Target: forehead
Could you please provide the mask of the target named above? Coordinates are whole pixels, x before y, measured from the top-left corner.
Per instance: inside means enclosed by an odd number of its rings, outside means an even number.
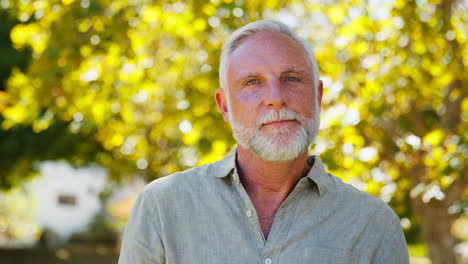
[[[234,51],[228,56],[228,77],[234,73],[239,74],[252,71],[260,73],[265,69],[283,71],[286,69],[296,69],[304,71],[311,71],[312,67],[307,53],[301,45],[284,34],[266,31],[262,31],[254,34],[243,39]]]

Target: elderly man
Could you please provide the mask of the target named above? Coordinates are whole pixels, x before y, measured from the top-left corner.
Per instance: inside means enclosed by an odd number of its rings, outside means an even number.
[[[389,263],[402,264],[409,263],[406,245],[398,217],[385,203],[344,183],[338,178],[326,172],[320,158],[308,155],[308,148],[318,132],[320,107],[323,90],[313,52],[307,43],[300,39],[285,25],[277,21],[264,20],[249,24],[235,31],[223,47],[219,71],[221,89],[216,90],[215,99],[226,122],[230,123],[238,145],[228,156],[217,162],[194,168],[159,179],[147,185],[137,200],[126,228],[119,263],[124,264],[157,263],[183,264],[194,263],[246,263],[282,264],[303,263]]]

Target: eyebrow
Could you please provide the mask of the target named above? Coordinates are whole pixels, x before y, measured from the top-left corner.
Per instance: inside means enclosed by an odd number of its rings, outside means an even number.
[[[249,73],[251,74],[248,74],[235,80],[235,83],[240,83],[246,80],[246,79],[255,78],[261,77],[261,74],[253,73]],[[306,73],[306,71],[302,70],[297,70],[293,68],[289,68],[279,74],[282,75],[290,73],[296,73],[301,75],[305,75]]]
[[[261,75],[259,74],[248,74],[248,75],[243,77],[242,79],[250,78],[254,77],[258,77]]]
[[[302,71],[295,70],[294,68],[288,68],[288,69],[284,71],[280,74],[284,75],[283,74],[291,73],[295,73],[302,74],[302,75],[305,74],[305,71],[300,70]]]

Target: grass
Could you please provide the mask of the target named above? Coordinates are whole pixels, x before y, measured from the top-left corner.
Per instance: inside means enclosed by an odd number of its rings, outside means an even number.
[[[117,263],[118,255],[115,249],[97,245],[98,246],[80,246],[66,247],[54,249],[42,248],[32,248],[10,249],[0,249],[0,258],[2,264],[28,264],[32,263],[37,264],[113,264]]]
[[[43,248],[2,249],[0,249],[0,254],[1,264],[28,264],[32,263],[37,264],[113,264],[117,263],[118,257],[118,253],[116,249],[100,245],[73,245],[75,246],[64,247],[55,249]],[[412,263],[428,263],[426,262],[417,262],[416,260],[427,257],[427,248],[425,244],[409,244],[408,247],[410,257],[412,257]]]

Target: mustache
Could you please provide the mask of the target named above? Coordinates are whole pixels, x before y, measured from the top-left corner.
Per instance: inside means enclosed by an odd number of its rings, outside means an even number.
[[[300,114],[292,110],[286,108],[282,108],[279,110],[271,110],[262,115],[257,122],[257,127],[260,127],[265,124],[268,123],[276,121],[288,120],[292,120],[297,121],[302,124],[304,119]]]

